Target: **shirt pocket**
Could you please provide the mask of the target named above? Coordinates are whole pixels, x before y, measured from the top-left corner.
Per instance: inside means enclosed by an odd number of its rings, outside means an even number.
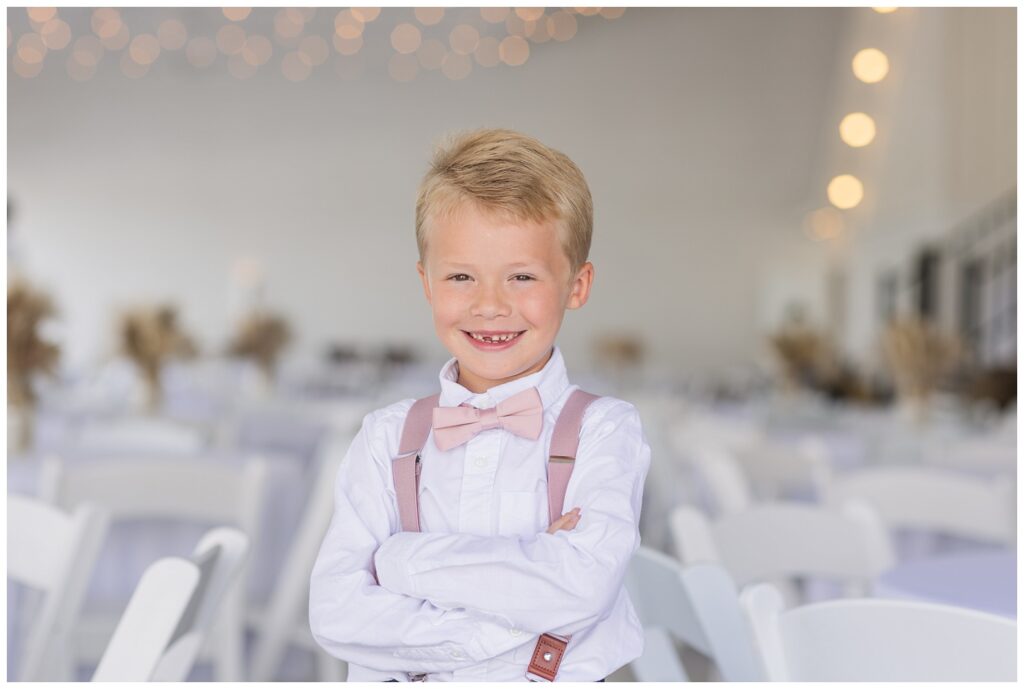
[[[501,491],[500,496],[500,504],[498,534],[502,536],[532,537],[544,530],[545,518],[547,507],[546,494],[530,491]]]

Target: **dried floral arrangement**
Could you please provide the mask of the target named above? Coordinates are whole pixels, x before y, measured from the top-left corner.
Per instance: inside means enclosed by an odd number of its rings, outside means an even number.
[[[813,386],[830,377],[832,365],[832,351],[825,337],[815,330],[800,323],[790,323],[768,337],[769,344],[782,366],[786,382],[793,387],[801,385]]]
[[[598,360],[603,364],[622,368],[641,364],[645,353],[643,343],[639,338],[631,335],[624,334],[622,335],[607,335],[597,338],[595,342],[595,353]]]
[[[254,360],[268,377],[272,376],[280,354],[292,339],[291,331],[286,321],[281,316],[256,310],[241,322],[228,347],[228,352],[233,355]]]
[[[54,374],[60,353],[59,347],[42,339],[39,331],[42,321],[56,314],[51,298],[22,280],[15,280],[8,285],[7,320],[7,334],[8,404],[20,407],[31,407],[35,402],[35,395],[31,385],[32,375],[37,372]]]
[[[933,392],[944,375],[951,371],[958,362],[962,352],[961,343],[956,336],[941,332],[934,327],[917,318],[907,318],[892,322],[883,334],[882,349],[893,376],[898,394],[903,398],[925,400]]]
[[[160,380],[160,371],[167,361],[174,358],[192,358],[198,353],[192,338],[182,330],[178,321],[177,311],[174,306],[163,304],[132,309],[122,313],[119,324],[120,346],[121,352],[135,363],[143,378],[147,391],[147,407],[152,408],[158,404],[161,395]]]

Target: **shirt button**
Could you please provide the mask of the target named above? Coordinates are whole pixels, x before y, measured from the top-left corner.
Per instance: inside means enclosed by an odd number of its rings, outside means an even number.
[[[520,636],[522,633],[521,629],[515,628],[510,628],[509,632],[511,636],[516,637]]]
[[[487,466],[488,462],[486,458],[480,457],[477,457],[474,462],[475,466],[482,468]]]

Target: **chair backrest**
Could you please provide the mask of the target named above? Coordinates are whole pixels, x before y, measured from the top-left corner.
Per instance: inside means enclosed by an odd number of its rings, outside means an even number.
[[[105,510],[93,504],[83,503],[70,515],[35,498],[9,494],[7,510],[7,562],[9,579],[43,593],[42,606],[32,624],[18,664],[17,680],[21,681],[52,680],[70,681],[68,662],[64,647],[68,633],[76,621],[95,562],[107,530],[108,516]]]
[[[822,493],[827,485],[830,473],[826,450],[820,441],[808,437],[792,445],[765,438],[757,443],[736,449],[734,455],[750,484],[752,493],[763,499],[775,499],[792,495],[816,497]]]
[[[847,503],[840,511],[807,504],[778,502],[760,504],[711,522],[699,512],[687,506],[678,507],[671,516],[671,527],[680,559],[685,566],[702,562],[722,563],[739,585],[785,577],[822,577],[844,581],[861,589],[867,587],[876,576],[892,565],[894,559],[892,546],[884,527],[868,505],[856,502]]]
[[[752,496],[747,478],[736,461],[727,449],[710,444],[699,444],[690,455],[697,475],[713,504],[714,513],[719,516],[739,512],[752,506]]]
[[[117,418],[97,420],[87,423],[76,435],[73,441],[75,450],[90,454],[103,453],[112,456],[146,453],[154,455],[194,455],[203,451],[210,444],[207,434],[193,425],[169,419],[145,416],[125,416]]]
[[[864,469],[844,474],[833,479],[828,491],[828,500],[836,505],[854,498],[871,504],[888,527],[922,529],[961,537],[1007,544],[1016,543],[1016,511],[1013,482],[1006,478],[986,479],[951,470],[925,466],[884,466]]]
[[[266,613],[253,655],[250,679],[254,681],[271,681],[286,651],[287,640],[293,638],[292,632],[299,623],[303,629],[308,629],[308,609],[310,576],[333,513],[335,481],[339,466],[353,440],[354,433],[346,430],[329,433],[321,442],[318,454],[319,468],[314,479],[305,511],[283,562],[268,603]]]
[[[676,639],[689,645],[714,661],[725,681],[754,681],[762,678],[751,635],[738,604],[738,591],[730,576],[721,566],[714,564],[700,564],[683,568],[674,558],[641,546],[632,558],[626,577],[626,586],[639,618],[645,629],[658,628],[666,630]],[[640,681],[665,681],[680,680],[680,676],[671,676],[674,656],[642,665],[639,673],[634,663],[634,674],[641,674],[648,669],[652,676],[636,677]]]
[[[108,508],[113,520],[151,518],[173,518],[196,523],[236,525],[252,538],[257,534],[268,469],[264,459],[250,459],[242,467],[202,458],[141,458],[81,461],[72,464],[55,457],[46,457],[41,475],[41,494],[46,501],[69,508],[87,500]]]
[[[231,528],[216,528],[206,533],[197,546],[190,560],[179,558],[165,558],[150,566],[143,575],[107,647],[93,677],[93,681],[184,681],[194,663],[206,634],[233,581],[237,577],[249,549],[249,540],[240,530]]]
[[[1016,677],[1016,623],[1005,618],[975,611],[930,603],[874,599],[860,599],[829,601],[785,610],[779,592],[769,585],[759,584],[741,593],[741,604],[750,622],[768,681],[1014,681]]]

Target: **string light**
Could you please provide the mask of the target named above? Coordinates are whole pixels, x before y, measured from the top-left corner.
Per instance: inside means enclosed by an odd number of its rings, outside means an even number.
[[[444,8],[418,7],[414,9],[414,14],[417,20],[422,24],[426,26],[436,25],[443,19],[445,12]]]
[[[866,114],[861,112],[847,114],[840,123],[839,128],[841,139],[851,147],[862,147],[871,143],[875,136],[876,132],[874,120]]]
[[[443,74],[450,80],[460,80],[465,78],[472,72],[472,60],[468,55],[450,52],[445,57],[441,69]]]
[[[519,36],[508,36],[499,43],[499,56],[502,62],[510,66],[519,66],[523,64],[527,61],[530,52],[529,43],[523,38]]]
[[[416,53],[417,58],[421,67],[426,70],[435,70],[440,68],[447,52],[447,48],[438,40],[431,38],[422,42]]]
[[[849,174],[844,174],[835,177],[831,180],[827,188],[827,195],[830,202],[839,209],[849,209],[858,205],[863,198],[863,185],[857,177]]]
[[[352,39],[359,38],[362,34],[364,27],[364,23],[360,17],[355,14],[353,10],[343,10],[336,15],[334,22],[335,28],[335,33],[340,37],[346,39]]]
[[[177,20],[166,20],[160,24],[157,31],[157,35],[161,48],[167,50],[176,50],[180,49],[185,45],[187,38],[187,31],[183,23]]]
[[[466,24],[460,24],[451,31],[449,37],[449,43],[453,52],[462,55],[468,55],[474,52],[479,43],[480,37],[478,30],[473,26]]]
[[[398,53],[405,54],[409,54],[415,52],[418,48],[421,42],[421,34],[419,29],[415,26],[409,23],[400,23],[392,30],[390,38],[392,46]]]
[[[311,66],[317,66],[323,64],[327,59],[330,53],[330,49],[325,40],[319,36],[313,35],[302,38],[299,43],[298,52],[300,56],[307,60]]]
[[[349,56],[356,54],[361,48],[363,44],[363,40],[361,36],[351,39],[346,39],[336,34],[332,38],[333,45],[338,54]]]
[[[488,36],[481,39],[474,53],[474,57],[477,63],[484,67],[495,67],[500,63],[499,50],[499,42],[496,37]]]
[[[251,14],[251,8],[241,7],[226,7],[222,9],[223,15],[228,19],[235,22],[239,22],[244,20]]]
[[[283,75],[291,81],[296,82],[305,80],[311,75],[312,68],[300,55],[298,52],[293,51],[286,54],[282,60],[281,69]]]
[[[365,24],[373,21],[379,17],[381,11],[380,8],[364,7],[365,8],[352,7],[350,10],[354,16]]]
[[[504,22],[509,12],[509,8],[503,7],[485,7],[480,9],[481,16],[486,22],[495,24]]]
[[[873,48],[868,48],[858,51],[852,61],[852,68],[856,77],[866,83],[876,83],[884,79],[889,70],[889,64],[887,56],[880,50]]]
[[[559,11],[546,18],[548,31],[555,40],[561,42],[567,41],[575,36],[578,27],[576,17],[571,13],[564,11]]]
[[[40,36],[45,46],[50,50],[61,50],[69,45],[71,37],[70,25],[58,18],[53,18],[45,23],[40,30]]]
[[[837,210],[831,207],[823,207],[807,214],[804,222],[805,232],[813,239],[817,241],[829,241],[837,239],[842,234],[844,227],[842,216]]]

